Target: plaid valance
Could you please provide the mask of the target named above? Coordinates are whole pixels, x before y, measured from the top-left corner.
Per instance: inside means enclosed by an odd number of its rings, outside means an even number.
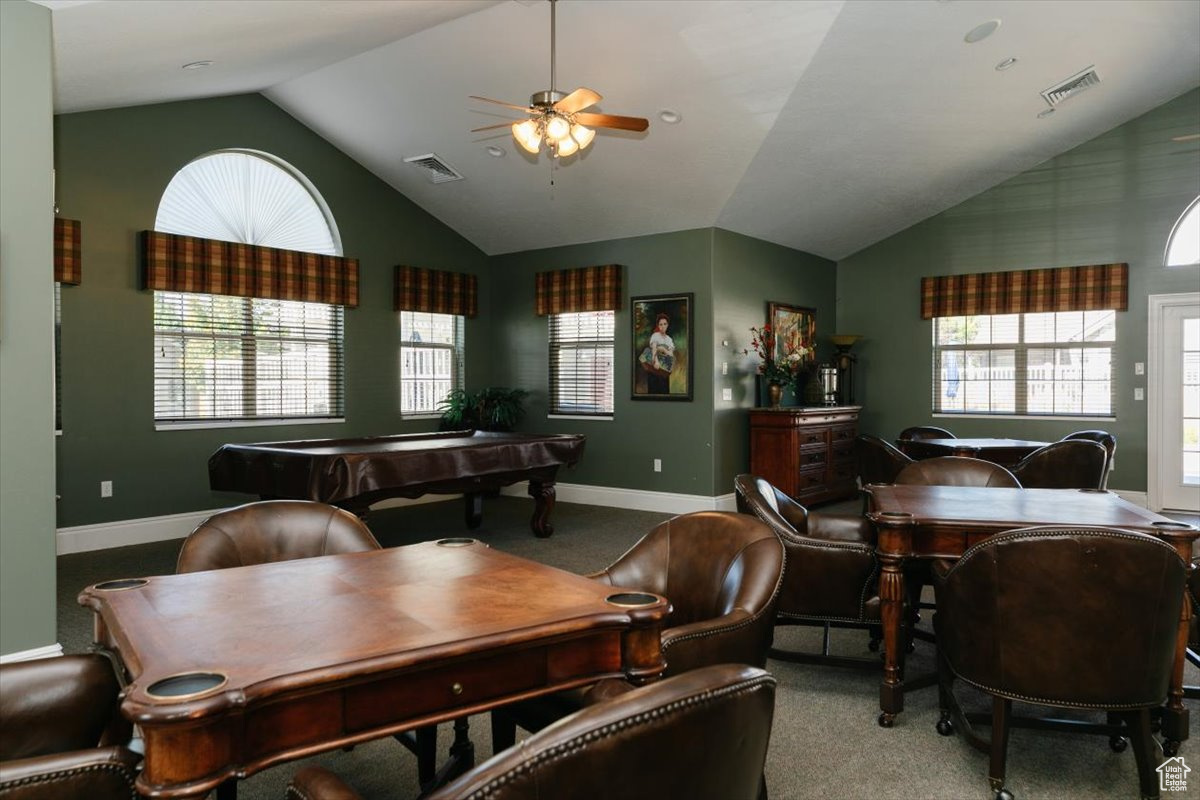
[[[1110,309],[1124,311],[1128,309],[1128,263],[1035,269],[1015,271],[924,277],[921,282],[921,319],[929,319],[936,317],[1100,310]]]
[[[621,305],[621,265],[605,265],[561,270],[537,273],[535,277],[535,313],[540,316],[552,314],[618,309]]]
[[[54,280],[60,283],[78,285],[81,281],[81,222],[77,220],[54,218]]]
[[[396,265],[394,283],[394,310],[399,311],[417,311],[473,317],[477,316],[477,276],[470,274]]]
[[[333,304],[358,307],[358,259],[289,250],[144,230],[141,234],[144,289],[214,294]]]

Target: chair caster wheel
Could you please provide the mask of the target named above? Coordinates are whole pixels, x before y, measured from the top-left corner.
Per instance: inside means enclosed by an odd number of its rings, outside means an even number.
[[[1180,747],[1180,741],[1169,739],[1164,739],[1162,743],[1162,749],[1165,756],[1169,758],[1177,755]]]
[[[952,736],[955,732],[951,720],[944,718],[936,722],[936,731],[943,736]]]
[[[896,715],[885,712],[881,712],[877,720],[879,726],[885,728],[891,728],[894,726],[895,716]]]
[[[1128,741],[1125,737],[1117,735],[1113,735],[1109,737],[1109,745],[1111,750],[1115,753],[1120,753],[1125,751],[1128,745]]]
[[[995,796],[995,800],[1015,800],[1014,795],[1006,789],[1001,789],[996,792]]]

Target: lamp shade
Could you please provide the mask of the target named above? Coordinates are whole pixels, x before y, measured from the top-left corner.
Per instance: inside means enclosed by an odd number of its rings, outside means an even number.
[[[541,134],[535,121],[530,118],[521,122],[514,123],[511,127],[514,138],[523,149],[532,154],[536,154],[540,151]]]
[[[578,144],[580,149],[584,149],[589,146],[595,136],[595,131],[579,124],[574,124],[571,128],[571,136]]]

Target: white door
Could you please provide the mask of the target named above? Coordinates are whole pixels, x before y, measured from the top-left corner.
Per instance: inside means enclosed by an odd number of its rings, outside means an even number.
[[[1155,508],[1200,512],[1200,293],[1151,296],[1151,351],[1152,365],[1151,380],[1156,397],[1151,409],[1150,464],[1150,503]]]

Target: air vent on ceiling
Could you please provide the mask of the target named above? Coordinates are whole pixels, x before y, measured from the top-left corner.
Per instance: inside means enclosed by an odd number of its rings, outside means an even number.
[[[424,155],[405,158],[404,162],[427,170],[431,182],[435,184],[461,180],[465,177],[434,153]]]
[[[1042,96],[1051,107],[1057,106],[1066,100],[1099,83],[1100,79],[1093,66],[1041,92]]]

